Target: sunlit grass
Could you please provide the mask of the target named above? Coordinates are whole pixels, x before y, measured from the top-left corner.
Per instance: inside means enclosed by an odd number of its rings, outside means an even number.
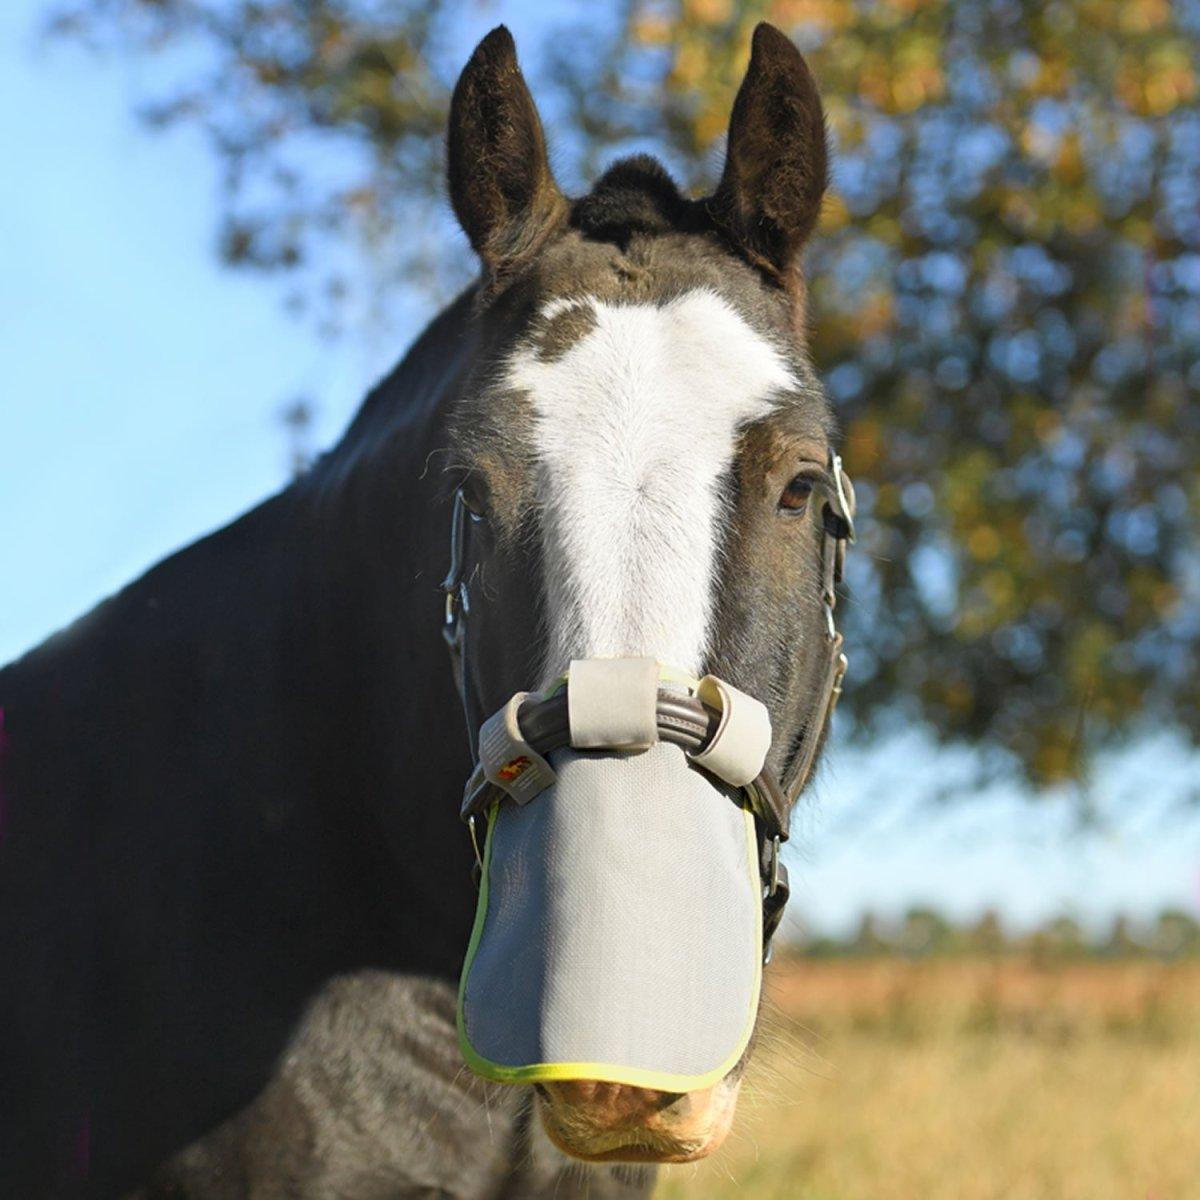
[[[797,1200],[1188,1200],[1200,1196],[1200,965],[1084,962],[1040,967],[1022,961],[909,963],[877,958],[862,962],[803,963],[784,967],[773,980],[771,1030],[757,1053],[735,1129],[726,1148],[710,1161],[664,1172],[661,1200],[736,1197]]]

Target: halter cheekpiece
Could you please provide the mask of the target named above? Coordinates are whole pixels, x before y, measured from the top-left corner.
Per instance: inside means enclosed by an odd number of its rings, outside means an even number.
[[[596,659],[573,661],[569,674],[547,693],[517,693],[501,710],[479,723],[475,695],[467,674],[466,638],[470,601],[465,563],[469,523],[478,520],[459,491],[455,492],[450,544],[450,568],[441,586],[445,599],[444,632],[477,764],[466,786],[461,812],[470,829],[478,870],[483,864],[476,826],[494,804],[507,799],[524,806],[556,779],[548,757],[561,748],[620,751],[644,750],[658,740],[681,747],[691,764],[736,791],[754,817],[762,888],[764,958],[769,958],[771,938],[779,925],[790,891],[779,848],[788,839],[791,810],[811,778],[822,741],[841,692],[848,663],[834,616],[847,544],[854,541],[855,496],[851,481],[836,453],[829,458],[833,488],[821,510],[821,596],[825,617],[823,674],[816,707],[779,776],[765,764],[772,738],[765,705],[712,675],[696,681],[661,670],[653,659]]]

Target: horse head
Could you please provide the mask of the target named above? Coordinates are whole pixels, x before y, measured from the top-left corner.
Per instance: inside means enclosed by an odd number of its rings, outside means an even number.
[[[824,119],[815,83],[799,51],[771,25],[760,25],[731,118],[723,177],[712,196],[687,199],[656,160],[641,155],[615,163],[584,197],[568,199],[555,182],[540,121],[506,29],[496,29],[479,45],[454,91],[448,136],[450,200],[482,266],[474,323],[480,350],[452,417],[457,526],[446,619],[469,721],[480,761],[464,807],[480,842],[483,895],[460,997],[460,1036],[470,1065],[490,1079],[537,1085],[546,1132],[566,1152],[587,1160],[684,1161],[709,1153],[728,1132],[755,1025],[763,951],[781,909],[778,852],[790,808],[812,765],[844,667],[831,609],[854,502],[835,453],[832,415],[807,353],[801,250],[817,223],[828,171]]]

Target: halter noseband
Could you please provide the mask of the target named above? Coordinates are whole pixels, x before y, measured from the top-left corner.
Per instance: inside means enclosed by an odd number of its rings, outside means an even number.
[[[764,956],[770,958],[770,941],[780,922],[790,892],[786,869],[780,861],[780,845],[788,839],[791,810],[810,781],[831,717],[840,696],[847,665],[843,637],[835,625],[836,586],[842,579],[846,545],[854,540],[855,491],[838,455],[830,454],[830,470],[835,486],[822,508],[821,595],[825,618],[825,664],[815,712],[804,727],[781,774],[777,777],[765,764],[749,782],[737,785],[755,818],[763,893]],[[443,632],[468,726],[468,735],[478,763],[467,785],[461,812],[470,829],[478,869],[483,864],[476,832],[477,820],[506,792],[487,771],[479,753],[480,730],[478,697],[467,674],[466,636],[470,602],[465,563],[469,522],[481,519],[468,508],[460,489],[455,492],[450,541],[450,568],[440,587],[446,599]],[[528,751],[536,763],[570,742],[568,715],[568,682],[547,696],[519,694],[483,727],[506,728],[510,743]],[[657,738],[681,746],[700,767],[718,775],[721,771],[705,766],[704,756],[714,747],[722,725],[722,712],[695,695],[660,687],[653,707]]]

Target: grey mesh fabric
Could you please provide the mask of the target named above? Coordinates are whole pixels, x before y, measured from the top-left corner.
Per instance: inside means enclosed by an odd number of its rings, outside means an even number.
[[[713,1085],[736,1064],[749,1038],[758,1001],[761,973],[761,898],[753,823],[731,790],[688,762],[681,748],[661,741],[640,752],[560,749],[549,756],[558,779],[532,801],[519,806],[506,798],[492,811],[478,914],[459,993],[459,1034],[465,1057],[476,1072],[502,1083],[594,1078],[677,1092]]]

